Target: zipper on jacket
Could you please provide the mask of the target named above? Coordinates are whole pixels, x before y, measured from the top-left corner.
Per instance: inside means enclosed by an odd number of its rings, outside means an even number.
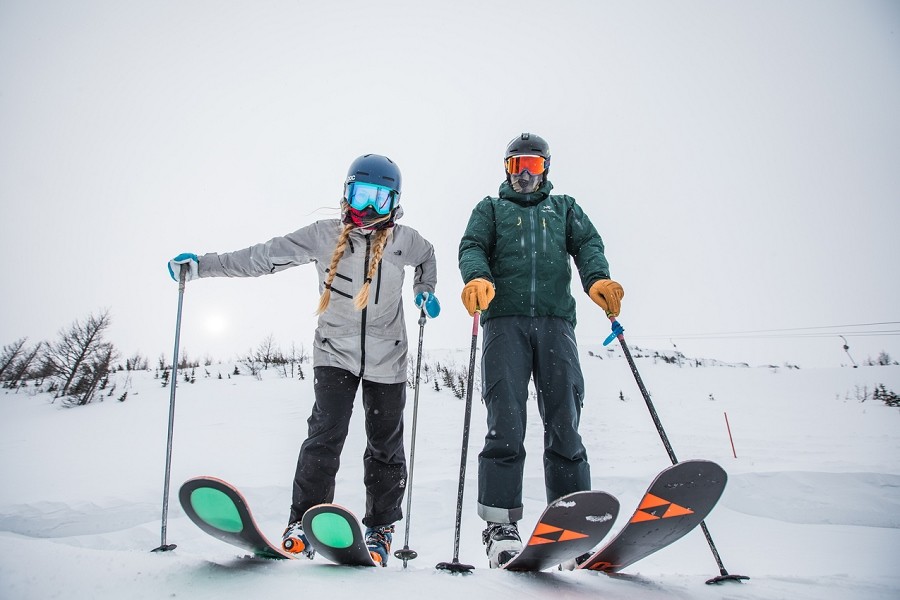
[[[548,235],[547,232],[547,228],[546,217],[541,217],[542,225],[542,230],[541,234],[542,238],[542,250],[545,257],[547,253],[547,239]]]
[[[536,268],[537,264],[536,223],[536,219],[535,215],[536,207],[532,207],[529,212],[531,235],[531,276],[530,291],[531,317],[536,316]]]
[[[382,271],[382,266],[380,262],[377,269],[377,278],[376,287],[375,300],[375,304],[378,304],[380,296],[381,277]]]
[[[332,282],[331,292],[337,294],[346,298],[352,298],[352,295],[344,292],[334,287],[334,285]],[[346,276],[339,273],[335,273],[335,279],[343,280],[349,283],[352,283],[352,279]],[[326,275],[330,273],[330,269],[325,270]],[[323,280],[323,284],[325,283]]]
[[[366,333],[367,307],[364,307],[361,312],[361,337],[360,342],[361,346],[359,379],[363,379],[365,373],[366,353],[365,339]],[[371,246],[371,235],[366,235],[366,249],[364,261],[363,284],[368,275]]]

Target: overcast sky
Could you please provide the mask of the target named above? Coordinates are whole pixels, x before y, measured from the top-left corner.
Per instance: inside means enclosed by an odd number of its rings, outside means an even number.
[[[0,346],[26,335],[31,342],[51,339],[72,321],[109,307],[114,318],[109,337],[125,355],[172,356],[178,288],[166,272],[166,261],[177,253],[237,250],[336,215],[346,169],[356,156],[369,152],[389,155],[402,169],[404,220],[436,245],[443,314],[426,327],[425,348],[469,347],[471,321],[459,302],[458,242],[473,206],[503,181],[502,154],[508,141],[523,130],[538,133],[551,143],[554,191],[576,197],[603,236],[613,276],[626,290],[621,321],[632,344],[738,361],[835,365],[848,360],[838,334],[844,333],[857,362],[886,350],[900,359],[900,335],[857,337],[851,333],[900,331],[900,1],[518,1],[156,1],[152,2],[0,0],[0,337]],[[311,345],[317,295],[315,269],[309,266],[251,280],[207,279],[186,286],[181,346],[192,356],[231,359],[272,333],[281,345]],[[579,289],[578,342],[599,344],[609,331],[608,321]],[[412,346],[418,333],[410,288],[407,313]]]

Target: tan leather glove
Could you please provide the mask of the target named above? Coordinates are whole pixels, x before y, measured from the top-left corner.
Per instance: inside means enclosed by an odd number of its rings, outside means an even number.
[[[605,280],[601,279],[593,283],[588,292],[591,299],[602,308],[606,311],[607,316],[614,317],[618,316],[621,308],[621,300],[624,296],[624,290],[620,284],[612,280],[607,279]]]
[[[464,286],[461,297],[464,305],[470,316],[474,316],[475,312],[486,310],[495,295],[494,285],[488,280],[481,278],[477,278],[470,281]]]

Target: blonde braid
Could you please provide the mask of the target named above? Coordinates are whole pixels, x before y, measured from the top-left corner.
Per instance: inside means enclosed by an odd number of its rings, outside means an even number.
[[[390,229],[383,229],[376,232],[373,246],[372,257],[369,269],[364,284],[354,299],[354,305],[357,310],[361,310],[367,306],[369,297],[369,291],[371,282],[376,273],[383,256],[384,251],[387,244],[388,238],[392,230]]]
[[[337,273],[337,267],[346,249],[350,233],[354,229],[353,225],[347,224],[341,232],[338,238],[336,247],[333,253],[330,265],[328,271],[327,279],[324,285],[325,288],[321,296],[316,314],[319,315],[325,312],[330,302],[331,286]]]

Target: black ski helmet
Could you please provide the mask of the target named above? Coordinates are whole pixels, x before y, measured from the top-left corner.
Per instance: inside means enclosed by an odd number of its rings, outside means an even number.
[[[548,142],[536,134],[526,133],[521,134],[509,142],[505,153],[504,162],[511,157],[523,155],[534,155],[539,156],[545,159],[545,169],[542,175],[541,184],[546,183],[550,165],[550,150]],[[507,182],[511,182],[511,176],[506,172]]]
[[[345,192],[347,184],[355,182],[370,183],[387,187],[395,191],[399,202],[401,191],[402,180],[399,168],[392,160],[385,156],[374,154],[366,154],[355,159],[349,168],[345,182]]]
[[[543,157],[546,161],[550,159],[550,151],[549,144],[542,138],[535,134],[523,133],[510,141],[507,147],[504,159],[505,160],[513,156],[524,155],[535,155]]]

